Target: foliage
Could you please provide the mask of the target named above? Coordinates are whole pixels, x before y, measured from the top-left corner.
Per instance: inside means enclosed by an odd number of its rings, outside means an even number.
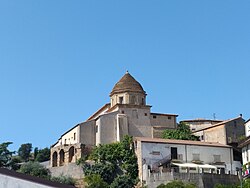
[[[192,135],[192,133],[189,127],[186,123],[182,122],[181,121],[178,125],[177,129],[173,130],[168,129],[164,130],[163,135],[162,133],[162,138],[166,139],[170,139],[187,140],[194,140],[198,141],[199,139],[200,138],[194,135]]]
[[[27,144],[22,144],[18,150],[18,154],[21,158],[23,161],[27,162],[29,160],[30,154],[32,150],[32,144],[30,143],[25,143]]]
[[[46,147],[47,148],[42,149],[35,151],[37,150],[34,150],[34,160],[40,162],[42,162],[50,160],[50,149]],[[35,153],[36,152],[36,155]]]
[[[129,182],[132,188],[138,181],[138,170],[137,159],[132,146],[132,137],[125,136],[123,140],[120,142],[108,144],[100,145],[93,150],[89,158],[96,162],[92,165],[84,162],[83,169],[86,176],[96,175],[100,175],[103,181],[110,185],[115,185],[119,182],[121,183],[125,182]],[[91,180],[91,178],[88,179]]]
[[[21,165],[20,163],[22,162],[21,158],[18,156],[13,156],[12,159],[10,167],[11,169],[16,171],[20,169]]]
[[[239,185],[228,185],[220,184],[216,184],[214,188],[241,188],[241,186]],[[242,183],[242,188],[250,188],[250,179],[245,179]]]
[[[134,181],[130,179],[131,178],[127,175],[120,175],[122,176],[117,176],[112,183],[111,182],[110,188],[130,188],[134,187]]]
[[[181,181],[176,180],[172,181],[166,184],[167,185],[161,184],[156,188],[196,188],[196,185],[191,183],[184,183]]]
[[[12,145],[12,142],[5,142],[1,144],[0,145],[0,167],[11,168],[12,164],[13,166],[12,155],[16,152],[13,152],[9,151],[8,147],[11,143]]]
[[[91,174],[93,175],[86,176],[84,179],[84,181],[89,185],[87,186],[85,187],[87,188],[107,188],[109,187],[107,183],[102,179],[100,175],[96,174]]]
[[[29,162],[24,164],[22,164],[20,169],[19,172],[30,175],[43,178],[48,179],[50,178],[50,171],[43,166],[37,162]]]
[[[51,177],[51,181],[59,182],[59,183],[71,185],[75,185],[76,181],[74,178],[67,176],[61,175],[58,177]]]

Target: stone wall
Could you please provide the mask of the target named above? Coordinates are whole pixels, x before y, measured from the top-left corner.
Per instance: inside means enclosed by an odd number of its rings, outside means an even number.
[[[84,174],[81,166],[79,166],[74,163],[70,163],[68,164],[63,166],[55,167],[50,167],[49,169],[51,173],[52,176],[56,176],[57,177],[62,175],[69,176],[76,179],[82,179],[84,178]]]
[[[223,174],[209,174],[204,173],[200,174],[196,173],[183,173],[169,172],[165,172],[163,173],[151,173],[150,177],[149,175],[146,181],[146,185],[151,188],[155,188],[162,183],[165,184],[171,181],[176,180],[180,180],[184,182],[190,183],[194,183],[197,187],[202,188],[213,188],[217,184],[221,184],[228,185],[239,184],[239,179],[237,175]]]

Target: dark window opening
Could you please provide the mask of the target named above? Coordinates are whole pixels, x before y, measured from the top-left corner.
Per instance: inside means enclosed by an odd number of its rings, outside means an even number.
[[[145,116],[147,116],[147,113],[145,113]]]
[[[76,133],[74,133],[74,140],[76,140]]]
[[[153,118],[156,119],[156,116],[154,114]]]
[[[168,116],[169,121],[171,118],[171,116]]]
[[[122,104],[123,104],[123,97],[119,97],[119,103]]]
[[[177,148],[175,147],[171,147],[171,159],[178,159],[177,150]]]

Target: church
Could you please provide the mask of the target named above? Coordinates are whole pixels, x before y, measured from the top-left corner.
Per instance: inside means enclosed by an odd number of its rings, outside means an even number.
[[[178,115],[173,114],[153,113],[151,111],[151,106],[146,103],[146,97],[147,95],[142,86],[129,72],[126,72],[124,76],[115,84],[110,94],[110,103],[105,104],[83,123],[79,123],[63,134],[61,136],[55,144],[51,146],[51,167],[62,166],[69,163],[76,162],[76,160],[84,156],[84,149],[86,146],[90,147],[101,144],[106,144],[119,141],[126,135],[129,135],[135,137],[139,137],[160,138],[162,133],[166,129],[176,129],[177,126],[176,119]]]

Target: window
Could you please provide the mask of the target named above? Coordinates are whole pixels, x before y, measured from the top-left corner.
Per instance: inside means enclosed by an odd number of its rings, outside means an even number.
[[[199,161],[200,159],[200,154],[194,153],[193,154],[193,160],[195,161]]]
[[[119,103],[122,104],[123,104],[123,97],[119,97]]]
[[[156,116],[154,114],[153,118],[156,119]]]
[[[214,155],[214,162],[221,162],[221,156],[219,155]]]
[[[147,113],[145,113],[145,116],[147,116]]]
[[[124,114],[124,113],[123,109],[121,113]]]
[[[65,139],[64,142],[65,145],[67,143],[67,139]]]
[[[171,147],[171,159],[177,159],[178,155],[177,154],[177,148],[175,147]]]
[[[142,105],[144,105],[144,98],[142,98]]]
[[[136,104],[136,100],[135,96],[132,96],[131,99],[131,104]]]
[[[160,155],[160,152],[158,151],[153,151],[149,154],[156,155]]]
[[[171,116],[168,116],[169,121],[171,118]]]
[[[97,130],[95,130],[97,134],[98,130],[98,125],[96,125],[95,128]]]
[[[74,140],[76,140],[76,133],[74,133]]]

